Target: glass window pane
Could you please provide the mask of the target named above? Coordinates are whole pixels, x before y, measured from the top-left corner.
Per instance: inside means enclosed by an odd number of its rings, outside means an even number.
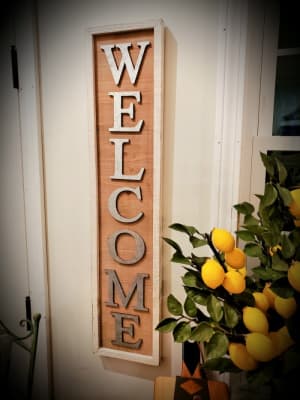
[[[300,136],[300,55],[292,55],[290,56],[284,56],[278,57],[275,94],[273,128],[273,135],[280,136]]]
[[[299,25],[300,21],[299,10],[299,0],[280,0],[280,18],[279,35],[278,48],[281,49],[300,47],[300,32]]]

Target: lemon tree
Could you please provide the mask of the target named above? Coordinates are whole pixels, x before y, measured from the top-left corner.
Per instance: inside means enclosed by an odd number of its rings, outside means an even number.
[[[203,233],[193,226],[176,223],[172,224],[169,228],[182,236],[191,249],[188,255],[183,251],[181,245],[171,238],[163,238],[166,243],[174,249],[170,262],[182,265],[184,273],[181,278],[185,296],[181,300],[171,293],[167,299],[168,315],[160,321],[156,328],[159,332],[172,333],[175,342],[195,341],[203,344],[204,368],[222,372],[245,372],[249,382],[254,385],[271,384],[280,393],[284,394],[284,390],[295,387],[300,371],[300,233],[298,209],[299,192],[287,185],[291,180],[284,164],[277,158],[261,153],[261,158],[267,173],[267,177],[264,193],[259,196],[259,205],[256,210],[250,202],[243,202],[233,206],[240,216],[240,228],[233,233],[221,227],[213,227],[210,232]],[[247,261],[251,258],[255,264],[251,271],[247,270]],[[207,248],[207,254],[203,257],[203,249]]]

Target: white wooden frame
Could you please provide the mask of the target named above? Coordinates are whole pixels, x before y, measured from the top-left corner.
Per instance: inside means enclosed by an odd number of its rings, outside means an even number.
[[[162,151],[163,105],[163,82],[164,60],[164,25],[162,20],[151,20],[149,21],[129,24],[95,27],[87,29],[87,75],[88,97],[89,133],[90,159],[91,195],[91,236],[92,240],[91,255],[91,267],[92,271],[91,276],[93,327],[93,350],[96,355],[116,358],[151,365],[159,365],[160,355],[159,332],[154,330],[160,319],[161,271],[161,190],[162,162],[161,157]],[[154,114],[154,121],[153,130],[154,134],[153,175],[154,182],[153,191],[153,259],[153,332],[152,355],[148,356],[100,347],[99,334],[99,316],[100,308],[99,289],[98,285],[99,279],[99,272],[98,267],[99,263],[98,246],[98,208],[97,177],[97,166],[96,123],[94,89],[93,40],[93,36],[98,34],[141,30],[143,29],[153,29],[154,33]]]
[[[277,44],[279,29],[279,5],[275,2],[266,2],[266,6],[264,30],[262,57],[261,83],[259,105],[259,113],[258,136],[268,136],[272,137],[273,116],[274,108],[276,74],[277,58],[278,53]]]
[[[34,393],[38,396],[42,395],[45,400],[51,397],[51,385],[50,378],[51,372],[50,335],[47,259],[46,238],[46,222],[44,198],[44,182],[43,159],[42,132],[40,101],[39,72],[35,14],[32,2],[25,1],[16,8],[16,19],[18,23],[16,29],[16,43],[18,54],[19,78],[20,82],[19,99],[22,162],[24,197],[24,208],[26,228],[26,246],[30,294],[33,314],[39,312],[42,316],[39,330],[38,349],[35,370],[35,384]]]
[[[211,226],[221,226],[226,229],[234,231],[237,225],[236,216],[232,207],[238,200],[239,178],[239,169],[241,153],[242,127],[242,114],[244,94],[247,29],[247,20],[248,14],[247,3],[236,0],[232,0],[222,3],[220,10],[218,40],[218,62],[217,77],[214,152],[214,171],[211,195],[212,213]]]

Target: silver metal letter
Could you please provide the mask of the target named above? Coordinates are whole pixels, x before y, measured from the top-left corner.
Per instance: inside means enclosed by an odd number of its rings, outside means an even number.
[[[140,120],[135,126],[129,127],[122,127],[122,114],[128,114],[131,119],[134,119],[134,104],[131,102],[128,108],[122,108],[122,102],[123,97],[134,97],[139,104],[141,100],[141,95],[139,91],[129,91],[127,92],[109,92],[108,94],[114,97],[114,124],[113,128],[109,128],[109,132],[140,132],[144,121]]]
[[[121,77],[123,73],[125,65],[132,84],[135,84],[140,68],[146,47],[151,43],[148,41],[136,42],[140,48],[140,50],[135,67],[134,68],[128,49],[133,44],[127,43],[102,45],[101,48],[105,53],[110,69],[112,73],[115,84],[119,85]],[[112,48],[119,48],[121,52],[122,57],[118,68],[113,55]]]
[[[139,325],[140,324],[140,320],[138,315],[124,314],[112,312],[111,314],[115,319],[115,331],[116,335],[115,340],[111,340],[112,344],[125,347],[127,348],[136,349],[140,348],[142,344],[142,339],[140,339],[135,342],[126,342],[124,339],[124,334],[128,334],[129,336],[133,338],[134,336],[134,326],[132,323],[128,326],[126,327],[122,324],[125,319],[134,321],[135,323]]]
[[[137,293],[137,302],[134,308],[137,311],[144,311],[148,312],[149,310],[144,304],[144,283],[145,279],[149,278],[151,275],[143,273],[138,273],[129,290],[127,295],[125,294],[122,286],[120,282],[117,274],[115,270],[109,269],[105,269],[105,273],[109,276],[108,289],[108,301],[105,301],[105,305],[111,307],[119,307],[119,304],[115,302],[115,296],[116,292],[118,293],[121,303],[123,307],[127,308],[136,290]]]
[[[145,168],[141,168],[138,174],[134,175],[123,175],[123,145],[127,143],[131,143],[129,139],[110,139],[110,142],[115,144],[115,162],[114,175],[109,177],[112,179],[125,180],[136,181],[140,181],[142,178],[145,171]]]
[[[133,231],[129,230],[120,230],[113,233],[113,234],[108,237],[108,246],[109,252],[112,258],[117,262],[121,264],[128,265],[132,265],[136,263],[141,260],[144,256],[145,252],[145,244],[143,238],[137,233]],[[136,243],[136,253],[134,257],[128,260],[124,259],[120,257],[119,256],[117,252],[117,240],[119,236],[125,234],[126,234],[134,238],[134,239]]]
[[[142,212],[138,213],[135,217],[129,218],[124,217],[119,213],[117,205],[118,197],[121,193],[126,192],[130,192],[135,194],[138,200],[142,200],[141,191],[141,190],[140,186],[139,186],[135,188],[127,187],[122,187],[117,189],[112,192],[109,198],[108,203],[108,208],[111,215],[114,219],[120,222],[125,223],[132,223],[137,221],[142,218],[142,217],[144,213]]]

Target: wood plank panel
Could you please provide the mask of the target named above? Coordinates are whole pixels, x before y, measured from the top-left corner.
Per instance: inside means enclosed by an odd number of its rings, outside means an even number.
[[[95,90],[98,163],[99,233],[99,278],[100,300],[99,338],[101,347],[150,356],[152,354],[153,334],[153,206],[153,119],[154,97],[154,61],[153,57],[154,37],[153,29],[94,35]],[[149,41],[150,43],[145,50],[135,85],[130,82],[128,71],[124,68],[119,85],[115,83],[106,54],[101,46],[110,44],[131,43],[129,51],[132,62],[135,67],[140,52],[139,41]],[[128,265],[115,261],[109,250],[108,240],[114,233],[124,229],[136,232],[144,241],[146,250],[141,260],[136,263]],[[121,118],[121,127],[134,127],[142,119],[144,124],[139,132],[110,131],[114,126],[114,118],[115,106],[113,92],[139,92],[140,102],[133,96],[123,96],[122,110],[132,107],[134,116],[124,112]],[[134,192],[124,191],[117,197],[117,212],[126,219],[134,217],[142,212],[144,216],[135,222],[120,222],[113,217],[108,206],[111,194],[116,190],[125,187],[134,190],[139,186],[141,193],[141,201]],[[116,242],[117,254],[121,259],[130,260],[137,254],[136,242],[132,236],[123,233]],[[141,180],[114,179],[117,144],[110,139],[127,139],[128,143],[122,144],[122,174],[129,176],[138,174],[141,168],[145,169]],[[112,273],[116,275],[125,296],[129,296],[138,274],[145,274],[143,280],[143,295],[144,310],[138,310],[138,292],[141,288],[136,287],[128,303],[124,306],[117,284],[111,281]],[[112,51],[117,68],[120,65],[122,55],[119,48],[115,47]],[[116,315],[122,315],[121,322]]]

